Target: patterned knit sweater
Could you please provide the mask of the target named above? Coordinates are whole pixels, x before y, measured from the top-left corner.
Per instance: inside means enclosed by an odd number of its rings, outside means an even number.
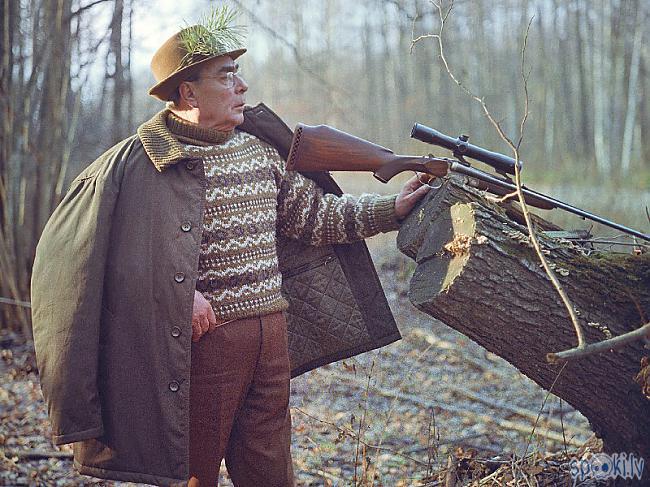
[[[324,193],[314,182],[293,171],[287,171],[283,160],[276,149],[247,133],[235,130],[227,133],[203,129],[167,112],[167,126],[190,156],[203,158],[207,183],[203,233],[199,263],[199,282],[197,287],[211,304],[218,318],[225,320],[262,315],[287,309],[288,304],[281,294],[281,279],[276,248],[276,233],[314,245],[351,242],[399,228],[394,213],[395,196],[363,195],[359,199],[347,194],[340,197]]]

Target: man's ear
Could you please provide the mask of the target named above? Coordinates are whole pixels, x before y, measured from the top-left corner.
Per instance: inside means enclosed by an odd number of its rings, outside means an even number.
[[[198,103],[195,93],[192,86],[190,82],[182,81],[178,88],[180,100],[193,108],[198,108]]]

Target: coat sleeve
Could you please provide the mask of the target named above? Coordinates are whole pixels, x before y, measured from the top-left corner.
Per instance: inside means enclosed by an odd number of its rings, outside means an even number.
[[[399,223],[395,216],[395,203],[396,195],[383,196],[376,194],[364,194],[358,197],[348,194],[341,195],[327,194],[312,181],[295,171],[288,171],[284,160],[276,153],[275,157],[279,183],[278,208],[278,228],[281,234],[288,237],[301,240],[311,245],[321,245],[354,242],[380,233],[399,229]]]
[[[124,145],[96,161],[87,172],[76,179],[46,225],[37,246],[31,281],[32,318],[35,349],[42,391],[48,407],[49,416],[53,431],[53,442],[58,445],[98,437],[103,434],[102,414],[98,389],[98,357],[104,273],[113,211],[118,193],[119,183],[115,168],[125,151]]]

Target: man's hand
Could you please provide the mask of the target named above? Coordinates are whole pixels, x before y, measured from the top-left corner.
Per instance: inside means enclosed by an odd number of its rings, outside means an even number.
[[[192,317],[192,341],[197,342],[206,332],[214,330],[217,326],[217,319],[211,305],[200,292],[195,290]]]
[[[396,199],[395,204],[395,214],[398,219],[403,219],[409,214],[417,202],[429,191],[430,187],[429,185],[422,182],[417,175],[416,175],[405,183],[402,189]]]

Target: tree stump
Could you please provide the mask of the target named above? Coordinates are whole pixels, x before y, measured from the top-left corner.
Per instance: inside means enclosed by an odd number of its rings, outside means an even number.
[[[568,314],[541,265],[530,243],[526,227],[517,222],[520,216],[512,204],[502,205],[489,200],[484,194],[465,185],[463,178],[447,178],[438,190],[432,190],[404,222],[397,239],[399,249],[418,263],[410,284],[409,298],[416,307],[462,333],[488,350],[505,359],[538,384],[571,404],[589,420],[593,430],[603,441],[605,452],[633,452],[650,461],[650,399],[642,392],[642,359],[650,355],[642,340],[617,350],[572,360],[565,365],[547,363],[546,354],[576,347],[577,339]],[[575,307],[589,343],[634,330],[650,320],[650,254],[635,255],[596,252],[561,239],[548,237],[542,232],[537,232],[546,256]],[[553,229],[553,225],[536,217],[538,229]],[[650,374],[646,369],[645,381]]]

